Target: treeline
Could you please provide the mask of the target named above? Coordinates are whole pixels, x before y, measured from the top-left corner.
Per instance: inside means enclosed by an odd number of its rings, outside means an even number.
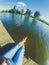
[[[12,9],[8,10],[4,10],[0,11],[1,12],[7,12],[20,14],[24,14],[30,16],[31,16],[32,12],[30,9],[26,9],[25,13],[24,10],[25,9],[18,10],[20,9],[16,9],[16,4]],[[39,16],[41,14],[38,12],[36,12],[35,16]]]
[[[39,11],[35,11],[34,15],[32,17],[32,13],[33,13],[30,9],[26,9],[26,11],[24,11],[24,9],[19,10],[17,9],[16,8],[16,4],[12,9],[8,10],[4,10],[0,11],[1,12],[8,12],[6,13],[10,12],[9,13],[19,14],[31,17],[35,20],[41,21],[42,22],[48,25],[49,25],[49,23],[44,20],[43,21],[40,17],[40,12]]]

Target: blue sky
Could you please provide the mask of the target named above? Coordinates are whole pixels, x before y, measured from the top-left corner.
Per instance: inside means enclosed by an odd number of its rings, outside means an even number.
[[[8,9],[12,8],[15,4],[16,6],[18,1],[20,4],[20,2],[26,5],[27,7],[28,8],[32,10],[33,12],[38,11],[41,13],[41,17],[42,17],[48,21],[49,21],[49,0],[0,0],[0,10],[7,9]]]

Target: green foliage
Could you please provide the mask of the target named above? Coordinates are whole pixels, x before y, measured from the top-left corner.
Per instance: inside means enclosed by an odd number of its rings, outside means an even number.
[[[14,8],[12,10],[13,13],[16,13],[16,6],[14,6]]]
[[[26,14],[30,16],[32,12],[30,11],[32,10],[27,9],[25,14]]]
[[[16,5],[12,8],[14,9],[9,10],[9,12],[14,13],[16,13]]]
[[[9,10],[3,10],[1,11],[0,12],[9,12]]]
[[[17,15],[18,14],[20,14],[22,13],[18,10],[16,10]]]
[[[40,12],[38,11],[37,10],[34,14],[35,17],[39,17],[40,16]]]
[[[14,9],[9,10],[10,13],[16,13],[20,14],[21,13],[17,8],[16,10],[16,5],[12,8]]]
[[[24,9],[21,9],[21,14],[24,14]]]

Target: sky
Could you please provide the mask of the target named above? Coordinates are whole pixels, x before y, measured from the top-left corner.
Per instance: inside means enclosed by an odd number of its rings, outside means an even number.
[[[20,8],[19,6],[31,9],[33,12],[34,14],[35,11],[39,11],[41,13],[41,17],[49,22],[49,0],[0,0],[0,10],[13,8],[14,4],[15,5]]]

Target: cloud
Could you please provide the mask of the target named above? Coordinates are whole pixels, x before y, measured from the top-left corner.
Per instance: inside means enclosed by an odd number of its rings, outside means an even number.
[[[15,6],[20,6],[24,7],[28,6],[23,2],[17,2],[17,5]]]

